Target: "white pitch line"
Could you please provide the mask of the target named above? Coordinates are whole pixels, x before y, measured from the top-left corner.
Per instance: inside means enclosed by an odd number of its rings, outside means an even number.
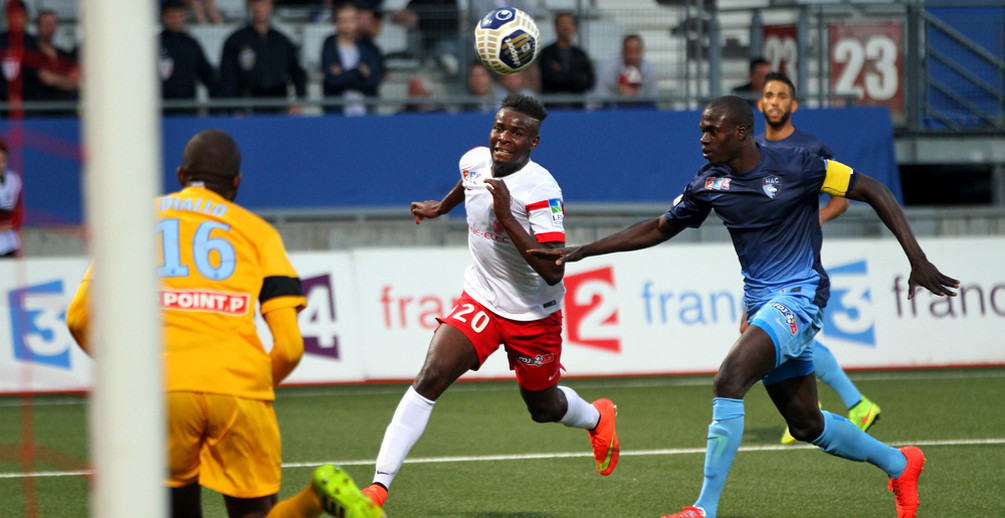
[[[558,452],[550,453],[466,456],[450,456],[407,459],[403,462],[410,464],[510,461],[515,460],[536,460],[566,458],[593,457],[591,452]],[[996,445],[1005,444],[1005,438],[988,438],[982,439],[940,440],[897,443],[890,443],[891,446],[955,446]],[[695,448],[654,449],[648,450],[621,451],[620,456],[661,456],[699,454],[705,454],[706,448]],[[77,471],[21,473],[0,473],[0,479],[40,478],[45,477],[81,476],[94,474],[92,470],[79,470]],[[282,468],[297,468],[312,467],[324,464],[332,464],[344,466],[375,465],[375,459],[355,460],[296,462],[283,463]],[[740,452],[789,451],[816,449],[813,445],[764,445],[741,447]]]

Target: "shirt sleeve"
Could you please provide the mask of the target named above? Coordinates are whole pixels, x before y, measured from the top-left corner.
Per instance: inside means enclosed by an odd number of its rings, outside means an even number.
[[[262,251],[263,284],[259,296],[259,301],[263,315],[278,308],[291,307],[299,311],[306,307],[306,300],[299,277],[290,263],[278,232],[273,231],[273,235],[267,240]]]
[[[699,177],[695,177],[686,187],[683,193],[674,200],[671,208],[666,211],[665,216],[668,221],[675,222],[691,228],[696,228],[700,226],[707,217],[712,207],[703,199],[699,196],[695,186],[697,182],[701,181]]]
[[[564,221],[564,203],[561,191],[556,182],[543,183],[539,188],[535,189],[531,198],[526,205],[527,214],[530,225],[530,232],[539,243],[560,242],[565,242]]]

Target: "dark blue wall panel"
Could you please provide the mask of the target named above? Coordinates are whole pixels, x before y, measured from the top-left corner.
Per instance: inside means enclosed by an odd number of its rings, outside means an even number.
[[[163,174],[164,191],[177,190],[176,172],[186,140],[202,129],[220,128],[233,135],[242,149],[244,178],[237,201],[254,210],[297,210],[401,207],[404,215],[411,200],[440,199],[458,180],[457,161],[469,148],[487,144],[492,116],[466,113],[358,117],[316,117],[168,118],[163,124]],[[545,122],[533,158],[550,170],[562,185],[567,202],[630,203],[671,201],[704,162],[700,154],[699,111],[638,111],[555,112]],[[23,164],[13,163],[25,172],[29,224],[78,223],[82,215],[79,123],[74,120],[26,120],[21,131],[0,123],[0,133],[22,136]],[[900,185],[894,154],[891,118],[885,108],[800,109],[794,118],[798,126],[825,139],[840,160],[884,182],[900,198]],[[149,174],[135,169],[115,174]]]

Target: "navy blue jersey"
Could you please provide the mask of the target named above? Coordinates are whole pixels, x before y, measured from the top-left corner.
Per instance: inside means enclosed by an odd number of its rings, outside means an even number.
[[[750,305],[768,299],[777,293],[802,293],[820,307],[825,307],[829,293],[829,281],[820,261],[822,237],[818,216],[818,197],[820,192],[842,196],[853,186],[857,176],[848,166],[832,160],[825,160],[801,148],[760,148],[760,162],[750,171],[739,175],[726,165],[706,165],[700,170],[666,213],[669,222],[697,228],[713,209],[729,230],[745,281],[745,301]]]
[[[786,138],[777,140],[767,140],[765,134],[756,135],[755,141],[762,146],[775,148],[780,147],[801,147],[822,158],[829,159],[833,158],[834,154],[824,142],[812,134],[801,131],[797,128],[794,128],[794,132]]]

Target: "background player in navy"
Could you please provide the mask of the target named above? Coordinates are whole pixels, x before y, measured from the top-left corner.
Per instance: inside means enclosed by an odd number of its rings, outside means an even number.
[[[744,298],[750,323],[725,357],[713,382],[713,415],[709,430],[702,491],[694,505],[666,518],[714,518],[727,474],[741,442],[744,425],[744,396],[757,380],[763,380],[767,392],[797,439],[819,446],[823,451],[846,459],[866,461],[881,468],[890,478],[889,488],[895,492],[899,518],[913,517],[918,504],[917,482],[925,460],[922,451],[913,445],[897,450],[869,436],[846,419],[819,409],[810,345],[823,320],[823,309],[829,295],[829,281],[820,263],[821,229],[818,220],[818,193],[822,191],[869,203],[897,238],[911,264],[908,297],[921,285],[937,295],[954,296],[958,281],[943,274],[925,257],[892,193],[878,181],[837,162],[821,159],[800,148],[771,149],[754,143],[752,109],[740,96],[725,96],[707,105],[700,120],[702,153],[708,161],[666,213],[586,245],[556,250],[537,249],[530,252],[540,257],[554,257],[558,265],[596,255],[647,248],[666,241],[688,227],[699,227],[713,208],[729,230],[745,279]]]
[[[801,147],[818,156],[828,160],[834,157],[833,153],[823,141],[811,134],[797,129],[791,121],[792,113],[798,109],[795,86],[784,73],[774,72],[766,76],[761,98],[758,104],[766,122],[766,133],[755,136],[755,142],[765,147]],[[830,350],[815,339],[812,344],[814,370],[820,379],[837,392],[848,410],[849,421],[866,432],[880,416],[881,408],[863,395],[845,373]],[[819,212],[819,220],[821,224],[840,215],[848,209],[849,201],[844,197],[828,195],[830,200]],[[795,439],[786,428],[781,440],[784,445],[794,443]],[[741,332],[747,327],[745,320],[741,325]]]

